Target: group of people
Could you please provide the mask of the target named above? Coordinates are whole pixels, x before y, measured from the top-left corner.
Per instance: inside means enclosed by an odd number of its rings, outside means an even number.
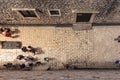
[[[15,66],[17,66],[17,69],[26,70],[32,70],[33,66],[40,65],[42,63],[35,58],[31,56],[28,56],[18,55],[16,59],[19,61],[17,64],[10,63],[10,62],[6,64],[2,65],[8,69],[14,69]]]
[[[6,37],[12,37],[12,35],[14,32],[15,31],[11,29],[6,27],[1,27],[0,29],[0,33]]]
[[[44,63],[49,62],[50,59],[49,59],[49,57],[44,57],[44,61],[43,62],[39,61],[38,59],[31,55],[28,56],[29,55],[21,54],[21,55],[19,55],[16,57],[16,60],[15,63],[9,62],[10,63],[4,64],[3,66],[6,67],[7,69],[14,69],[14,66],[16,66],[17,65],[17,69],[20,69],[20,70],[32,70],[32,69],[35,66],[43,65]],[[39,48],[35,48],[31,46],[27,46],[27,47],[26,46],[23,46],[21,49],[23,52],[30,52],[33,53],[35,55],[36,53],[39,53],[39,52],[42,53],[42,51],[40,47],[40,51]],[[45,62],[44,62],[45,61]]]
[[[23,46],[22,49],[23,52],[30,52],[34,54],[34,56],[37,51],[38,51],[37,48],[35,48],[31,46],[25,47],[27,46]]]
[[[17,58],[19,60],[23,62],[23,63],[19,65],[20,67],[20,69],[30,69],[31,70],[33,66],[33,62],[37,61],[38,60],[34,58],[29,56],[18,55]]]

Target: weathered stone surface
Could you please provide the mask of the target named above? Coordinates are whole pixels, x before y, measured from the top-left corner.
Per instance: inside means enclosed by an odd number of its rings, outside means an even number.
[[[56,64],[59,64],[57,68],[63,68],[62,62],[63,63],[68,63],[72,61],[73,64],[77,62],[76,61],[77,59],[79,63],[86,61],[86,57],[88,53],[92,53],[93,51],[93,30],[83,31],[74,31],[72,28],[68,27],[64,28],[58,27],[57,28],[53,26],[49,27],[32,27],[23,26],[19,27],[15,27],[19,30],[21,32],[16,35],[21,35],[17,38],[11,38],[5,37],[2,35],[0,35],[1,39],[1,41],[21,41],[23,46],[27,46],[30,45],[34,47],[41,47],[44,52],[44,54],[36,55],[36,57],[43,61],[44,57],[49,57],[54,58],[59,62]],[[9,50],[1,49],[0,56],[4,58],[0,58],[2,62],[10,62],[10,60],[8,59],[13,58],[11,59],[13,62],[17,55],[22,54],[27,55],[27,53],[24,53],[20,51],[15,49]],[[53,59],[53,63],[54,65],[54,61]]]
[[[71,27],[57,27],[51,26],[41,27],[43,26],[38,27],[34,26],[35,27],[29,26],[17,26],[19,27],[15,27],[21,32],[16,35],[21,35],[17,38],[13,38],[5,37],[2,35],[0,35],[1,39],[1,41],[21,41],[23,46],[27,46],[30,45],[34,47],[40,47],[44,52],[43,54],[39,54],[34,56],[35,57],[39,59],[44,63],[44,57],[49,57],[53,59],[47,66],[47,67],[51,66],[52,69],[65,69],[65,66],[63,65],[69,65],[71,69],[72,68],[116,68],[116,66],[115,61],[120,59],[119,56],[119,49],[120,47],[118,42],[113,40],[119,36],[120,32],[119,30],[120,26],[104,26],[98,27],[94,26],[92,30],[74,31]],[[24,53],[19,49],[0,49],[0,68],[4,63],[9,62],[16,62],[16,56],[21,54],[26,55],[31,55],[33,56],[33,54],[28,53]]]
[[[119,23],[120,17],[119,12],[120,14],[120,6],[119,8],[120,1],[118,0],[61,0],[63,1],[59,0],[0,0],[0,22],[3,23],[7,23],[24,24],[70,24],[75,23],[76,17],[74,13],[72,13],[72,10],[77,10],[79,11],[84,10],[88,10],[90,9],[99,11],[99,14],[97,14],[94,20],[95,23],[101,23],[99,22],[107,23],[105,22],[114,23]],[[36,9],[38,14],[40,18],[40,19],[23,19],[17,14],[13,11],[12,12],[12,8],[34,8]],[[49,16],[48,11],[50,9],[60,9],[61,12],[61,16],[59,17],[53,17]],[[6,18],[13,18],[15,19],[11,21],[7,21]]]

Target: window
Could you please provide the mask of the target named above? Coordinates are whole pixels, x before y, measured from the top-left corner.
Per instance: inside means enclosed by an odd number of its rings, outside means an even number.
[[[77,13],[76,23],[77,22],[89,22],[91,18],[92,14],[93,13]]]
[[[25,11],[19,10],[19,12],[22,16],[27,17],[37,17],[35,13],[34,12],[34,11],[27,10]]]
[[[54,9],[52,10],[48,10],[49,15],[52,16],[61,16],[60,10],[58,9]]]
[[[12,10],[17,12],[19,16],[23,17],[24,18],[39,18],[39,17],[35,9],[31,9],[27,8],[19,9],[13,8]]]

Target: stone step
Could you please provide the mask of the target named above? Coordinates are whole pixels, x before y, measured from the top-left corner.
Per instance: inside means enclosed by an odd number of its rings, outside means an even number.
[[[82,30],[88,30],[92,29],[92,24],[73,24],[73,30],[79,30],[77,31]]]

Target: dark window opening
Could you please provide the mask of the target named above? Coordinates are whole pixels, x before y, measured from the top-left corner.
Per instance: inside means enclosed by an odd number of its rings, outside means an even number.
[[[24,17],[37,17],[34,11],[26,10],[24,11],[19,11],[20,14]]]
[[[50,10],[49,12],[51,16],[60,16],[60,11],[58,10]]]
[[[89,22],[91,17],[92,13],[77,13],[76,23],[77,22]]]

